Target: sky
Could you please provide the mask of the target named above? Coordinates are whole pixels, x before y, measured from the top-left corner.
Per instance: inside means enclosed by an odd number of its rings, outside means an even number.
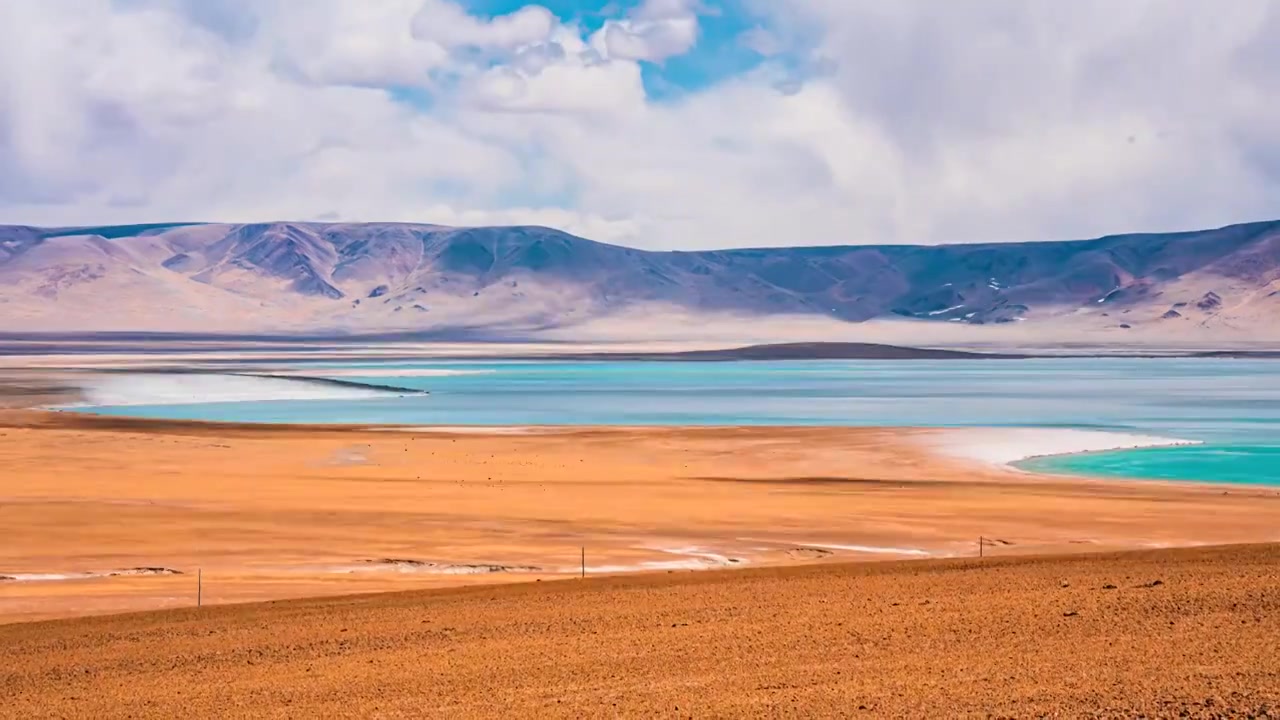
[[[652,249],[1076,239],[1120,232],[1185,230],[1280,217],[1280,8],[1280,0],[965,0],[545,0],[532,4],[510,0],[0,0],[0,223],[62,225],[186,221],[399,221],[465,225],[538,224],[599,240]]]

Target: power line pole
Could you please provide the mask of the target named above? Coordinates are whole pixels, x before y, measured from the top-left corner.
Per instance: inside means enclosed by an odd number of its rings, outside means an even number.
[[[202,569],[198,567],[197,574],[198,585],[197,596],[197,607],[202,607]]]
[[[581,546],[581,578],[585,580],[585,546]]]

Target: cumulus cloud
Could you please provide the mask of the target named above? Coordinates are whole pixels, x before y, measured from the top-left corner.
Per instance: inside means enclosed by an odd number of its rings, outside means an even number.
[[[420,0],[379,0],[375,2],[354,3],[341,0],[311,0],[305,5],[285,0],[264,0],[259,5],[241,10],[240,17],[256,17],[257,39],[281,69],[296,71],[303,79],[319,85],[338,84],[367,85],[393,84],[414,85],[426,83],[430,72],[445,65],[448,59],[448,44],[415,34]]]
[[[628,60],[659,61],[688,52],[696,43],[698,35],[698,19],[695,10],[695,0],[646,0],[625,19],[607,22],[599,33],[599,43],[607,57]]]
[[[489,19],[481,19],[469,14],[460,6],[451,0],[428,0],[422,3],[411,24],[414,37],[452,47],[471,46],[482,48],[498,48],[510,50],[546,40],[558,24],[554,15],[543,6],[530,5],[509,14]]]
[[[582,114],[586,120],[598,121],[602,115],[624,115],[642,111],[646,100],[640,69],[636,63],[613,61],[604,58],[572,29],[560,28],[549,41],[524,46],[513,55],[509,63],[493,66],[467,77],[460,99],[473,108],[494,112],[556,113],[563,115]],[[572,118],[563,117],[558,121],[574,128],[579,124]]]
[[[1280,201],[1280,78],[1280,6],[1267,0],[1243,0],[1219,6],[1173,0],[1051,2],[822,0],[755,3],[747,35],[730,38],[762,57],[756,66],[721,75],[674,100],[649,97],[644,72],[680,54],[695,64],[711,39],[699,25],[707,10],[684,0],[649,0],[590,31],[535,4],[497,17],[482,16],[451,0],[53,0],[0,5],[0,221],[47,224],[200,220],[318,219],[548,224],[599,239],[653,248],[830,243],[1013,240],[1084,237],[1119,231],[1190,229],[1274,215]]]
[[[615,113],[629,109],[639,109],[644,103],[644,94],[640,73],[635,65],[612,63],[581,63],[561,62],[542,66],[532,71],[515,66],[493,68],[478,76],[471,85],[471,94],[467,97],[474,105],[484,110],[563,113]]]
[[[1280,177],[1259,170],[1247,158],[1269,143],[1244,142],[1240,131],[1264,117],[1276,117],[1275,90],[1280,88],[1280,71],[1250,77],[1243,69],[1241,52],[1266,38],[1280,8],[1265,0],[1239,2],[1226,9],[1165,0],[1121,4],[1092,0],[1068,4],[981,2],[959,4],[883,3],[839,0],[803,0],[787,9],[771,6],[782,24],[818,40],[809,50],[836,69],[823,79],[860,118],[876,127],[903,156],[895,166],[916,212],[900,221],[903,234],[928,240],[1081,236],[1119,230],[1188,228],[1268,215]]]

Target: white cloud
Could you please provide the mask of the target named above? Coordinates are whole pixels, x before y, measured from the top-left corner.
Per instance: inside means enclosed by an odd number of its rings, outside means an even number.
[[[378,0],[371,2],[350,2],[346,0],[309,0],[306,5],[285,0],[265,0],[254,8],[260,17],[259,40],[288,69],[296,70],[304,79],[317,84],[379,85],[383,84],[420,85],[427,82],[429,72],[447,64],[449,44],[416,32],[422,0]]]
[[[607,22],[598,34],[599,39],[597,43],[607,57],[625,60],[659,61],[688,52],[696,44],[698,36],[698,20],[695,8],[695,0],[646,0],[625,19]]]
[[[472,16],[451,0],[419,0],[421,6],[412,21],[412,33],[416,38],[436,42],[449,47],[470,46],[511,50],[548,39],[557,25],[556,17],[543,6],[530,5],[512,13],[485,20]]]
[[[902,152],[902,168],[918,219],[907,235],[929,240],[1079,236],[1134,229],[1186,228],[1257,217],[1269,212],[1267,197],[1276,199],[1278,177],[1265,177],[1249,166],[1238,130],[1275,111],[1243,100],[1275,92],[1280,73],[1250,80],[1239,69],[1239,51],[1262,38],[1264,18],[1280,9],[1265,0],[1245,0],[1223,8],[1165,0],[1118,4],[1096,0],[1065,4],[1041,1],[1015,4],[986,1],[958,4],[884,3],[810,0],[796,4],[801,19],[825,28],[816,50],[837,68],[826,80],[859,116],[878,126]]]
[[[606,63],[587,64],[562,62],[545,66],[532,73],[513,66],[498,67],[487,71],[474,80],[469,100],[477,106],[487,110],[569,113],[613,113],[642,108],[644,101],[644,92],[638,68],[632,64]]]
[[[52,0],[0,5],[0,221],[51,224],[185,220],[345,219],[482,224],[528,222],[557,226],[598,239],[654,247],[1041,239],[1208,226],[1274,215],[1280,202],[1280,58],[1271,39],[1280,34],[1280,4],[1243,0],[1219,7],[1176,0],[1050,2],[821,0],[762,3],[757,32],[739,40],[770,56],[762,66],[668,102],[646,97],[641,66],[699,48],[698,7],[689,2],[650,0],[592,35],[535,5],[495,19],[471,15],[447,0]],[[399,101],[382,86],[417,87],[421,103]]]
[[[473,107],[495,112],[539,112],[590,115],[589,121],[603,114],[631,114],[642,110],[646,100],[639,66],[633,62],[610,61],[603,58],[572,30],[561,27],[550,41],[525,46],[515,53],[509,64],[492,67],[468,77],[463,87],[462,99]],[[577,124],[572,118],[561,120],[574,128]]]

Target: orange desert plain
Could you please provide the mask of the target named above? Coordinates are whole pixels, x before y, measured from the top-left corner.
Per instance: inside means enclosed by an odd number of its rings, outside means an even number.
[[[208,716],[331,717],[660,715],[704,717],[921,716],[1267,716],[1280,700],[1280,549],[1264,543],[1280,541],[1280,493],[1276,489],[1046,477],[944,454],[949,431],[924,429],[732,428],[487,429],[248,426],[117,419],[14,408],[0,413],[0,576],[0,717]]]

